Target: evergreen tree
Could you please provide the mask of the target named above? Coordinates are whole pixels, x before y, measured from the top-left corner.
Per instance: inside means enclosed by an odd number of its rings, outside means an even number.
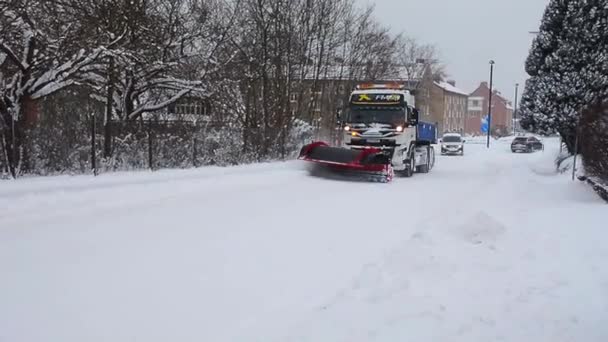
[[[526,62],[526,72],[533,77],[538,76],[541,68],[545,63],[546,58],[556,50],[558,46],[558,42],[565,27],[563,27],[565,14],[570,0],[552,0],[546,8],[541,24],[539,33],[533,43],[532,48]]]
[[[525,129],[542,134],[547,134],[557,131],[564,139],[569,151],[573,151],[580,114],[587,105],[599,99],[606,97],[608,88],[608,56],[607,52],[608,40],[607,20],[608,16],[608,0],[554,0],[548,6],[545,12],[538,37],[535,40],[526,63],[526,71],[531,77],[527,82],[523,96],[521,109],[522,119],[521,124]]]

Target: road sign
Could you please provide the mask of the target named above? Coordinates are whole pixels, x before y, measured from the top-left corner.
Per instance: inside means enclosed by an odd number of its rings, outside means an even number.
[[[480,129],[482,133],[487,133],[488,131],[488,126],[489,116],[487,115],[481,118],[481,125]]]

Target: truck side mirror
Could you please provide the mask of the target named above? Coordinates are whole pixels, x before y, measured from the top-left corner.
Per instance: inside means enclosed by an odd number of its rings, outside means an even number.
[[[411,123],[414,124],[414,125],[418,123],[419,119],[419,113],[418,109],[415,108],[412,110]]]

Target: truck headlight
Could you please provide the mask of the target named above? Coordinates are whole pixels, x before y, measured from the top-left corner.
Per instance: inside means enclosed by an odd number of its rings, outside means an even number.
[[[350,125],[349,127],[348,125],[344,127],[344,130],[348,132],[349,130],[350,132]]]
[[[399,125],[401,126],[397,126],[396,131],[399,132],[403,132],[403,128],[404,130],[403,126]]]

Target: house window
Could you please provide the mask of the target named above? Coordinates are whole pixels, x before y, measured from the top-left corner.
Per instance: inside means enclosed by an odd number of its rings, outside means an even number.
[[[175,115],[195,115],[199,116],[208,114],[208,109],[203,101],[190,101],[184,100],[186,101],[181,101],[176,104],[173,111]]]

